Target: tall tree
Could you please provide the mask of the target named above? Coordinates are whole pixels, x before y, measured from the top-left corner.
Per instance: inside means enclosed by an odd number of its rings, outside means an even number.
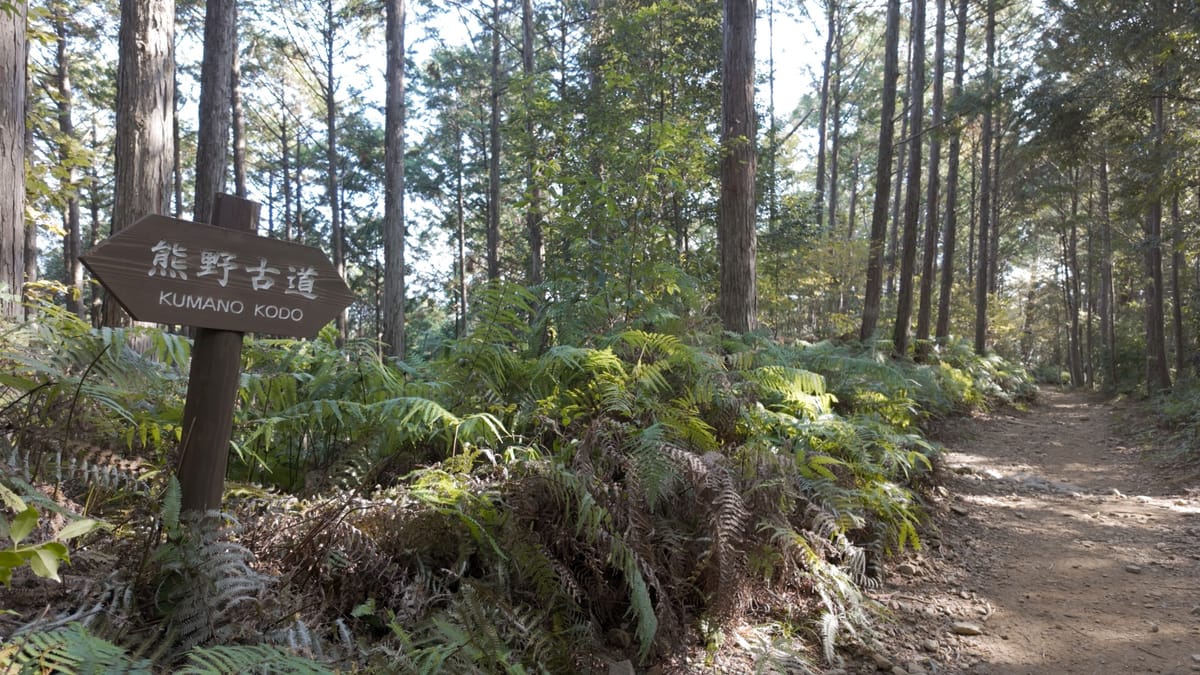
[[[330,217],[330,231],[332,242],[333,261],[339,276],[345,278],[347,269],[345,249],[346,244],[340,186],[341,182],[338,148],[338,118],[339,112],[337,62],[338,35],[340,23],[334,7],[334,0],[324,0],[324,21],[320,29],[322,44],[322,71],[318,79],[324,111],[325,132],[326,196]],[[340,335],[345,336],[347,331],[347,311],[342,310],[335,321]]]
[[[246,149],[246,126],[241,63],[241,48],[235,48],[232,63],[231,86],[231,127],[235,186],[234,195],[243,198],[247,198],[248,190],[247,184]]]
[[[282,111],[290,129],[294,204],[292,211],[294,222],[289,224],[292,236],[298,240],[327,242],[335,269],[345,279],[347,270],[347,208],[344,191],[351,191],[348,165],[354,153],[342,147],[342,124],[351,125],[355,115],[353,91],[348,97],[344,80],[352,65],[347,51],[354,31],[361,23],[363,6],[339,0],[277,0],[268,19],[272,23],[266,27],[271,43],[289,67],[281,73],[272,73],[270,88],[277,89]],[[318,167],[324,171],[321,181],[326,208],[321,212],[306,211],[303,196],[309,167]],[[308,130],[303,109],[310,102],[322,128],[319,134]],[[335,319],[339,334],[346,336],[349,313],[343,310]],[[322,221],[329,223],[327,233],[319,231]],[[290,90],[293,78],[299,86],[296,92]],[[300,94],[297,106],[292,102],[295,95]],[[315,136],[322,140],[315,144],[310,141]],[[319,153],[314,153],[311,145],[316,145]]]
[[[897,268],[900,257],[900,232],[902,221],[902,207],[905,190],[905,182],[903,178],[906,174],[909,132],[910,114],[905,114],[909,109],[909,102],[912,91],[912,77],[911,58],[913,51],[912,34],[910,30],[905,51],[906,58],[905,87],[899,92],[900,96],[899,106],[901,126],[899,135],[900,141],[895,149],[895,159],[894,170],[895,180],[891,198],[890,230],[886,258],[888,268],[887,273],[885,297],[894,297],[896,292],[896,283]]]
[[[1116,386],[1117,378],[1115,323],[1115,299],[1112,258],[1113,254],[1108,163],[1107,153],[1102,146],[1098,161],[1098,198],[1100,238],[1100,272],[1099,309],[1101,328],[1101,348],[1106,385],[1110,389]]]
[[[233,77],[234,59],[237,48],[236,0],[207,0],[204,29],[204,45],[201,70],[194,198],[193,205],[193,217],[198,222],[210,222],[214,198],[217,193],[224,192],[233,105]]]
[[[1066,212],[1061,214],[1064,225],[1060,232],[1061,269],[1067,336],[1067,364],[1073,386],[1081,387],[1085,385],[1085,376],[1083,358],[1081,322],[1080,323],[1082,288],[1080,268],[1078,257],[1078,234],[1080,195],[1081,191],[1080,180],[1081,170],[1077,167],[1072,167],[1065,172],[1069,178],[1069,205]]]
[[[1177,191],[1172,197],[1171,218],[1172,227],[1171,244],[1171,260],[1170,283],[1172,300],[1171,307],[1173,337],[1175,360],[1175,369],[1178,376],[1186,371],[1189,356],[1187,339],[1183,316],[1184,292],[1183,274],[1185,265],[1184,252],[1186,245],[1179,195]]]
[[[828,195],[827,200],[828,221],[826,229],[831,235],[836,231],[839,209],[839,192],[840,156],[843,143],[842,133],[843,113],[842,106],[845,96],[844,70],[846,66],[845,61],[844,29],[845,23],[844,17],[839,16],[833,27],[836,32],[834,52],[834,69],[830,87],[829,113],[831,129],[830,134]]]
[[[20,296],[25,271],[24,250],[25,220],[24,216],[26,123],[25,118],[26,90],[26,21],[27,3],[23,0],[0,4],[0,319],[18,320],[22,315]]]
[[[721,133],[721,187],[718,224],[720,259],[719,313],[724,329],[741,334],[756,328],[757,297],[756,292],[756,206],[755,202],[756,144],[756,116],[754,106],[754,56],[756,0],[724,0],[723,31]]]
[[[939,216],[941,140],[945,132],[943,115],[946,15],[946,0],[936,0],[936,10],[934,52],[933,93],[931,108],[931,132],[929,142],[929,156],[923,253],[922,257],[920,293],[916,333],[919,354],[923,354],[930,336],[933,296],[935,261],[937,254]]]
[[[536,137],[537,131],[533,112],[536,108],[535,95],[535,73],[534,42],[535,30],[532,0],[522,0],[522,71],[524,87],[525,130],[526,150],[525,176],[527,205],[525,219],[529,250],[529,259],[527,281],[528,286],[539,286],[543,281],[543,264],[544,246],[542,226],[542,196],[537,171],[540,145]]]
[[[405,0],[386,0],[386,32],[387,54],[386,82],[385,159],[384,267],[383,313],[384,317],[383,341],[388,354],[402,358],[405,354],[405,240],[406,228],[404,206],[405,169],[404,165],[405,89],[404,69],[405,57]]]
[[[912,62],[910,67],[911,91],[907,185],[905,192],[904,215],[899,292],[897,298],[897,311],[893,334],[893,348],[898,355],[905,355],[908,347],[915,281],[915,266],[918,243],[918,225],[920,211],[924,105],[925,72],[925,0],[912,0],[911,23]]]
[[[80,190],[77,163],[72,155],[72,148],[76,142],[74,118],[74,96],[69,45],[70,38],[65,5],[54,4],[52,21],[55,35],[55,79],[59,142],[59,159],[65,171],[64,209],[63,260],[67,288],[67,310],[83,318],[83,269],[79,259],[82,249]]]
[[[777,81],[775,59],[775,0],[768,0],[766,13],[768,34],[767,35],[767,111],[768,127],[766,131],[767,165],[765,173],[764,199],[766,200],[767,216],[766,230],[770,234],[776,232],[779,212],[778,185],[779,125],[776,104],[776,87]],[[823,152],[824,142],[818,141],[819,152]]]
[[[996,13],[995,0],[986,0],[986,69],[984,75],[985,90],[980,177],[980,199],[975,298],[976,307],[974,347],[977,354],[985,354],[987,347],[989,286],[991,277],[990,273],[989,240],[991,229],[992,172],[993,115],[994,99]]]
[[[24,284],[20,294],[24,307],[24,318],[31,321],[35,318],[37,309],[31,297],[32,289],[30,285],[38,280],[39,272],[38,258],[39,256],[38,229],[36,222],[29,221],[23,229],[24,238],[22,256],[24,267],[22,274]],[[27,156],[34,146],[33,127],[30,123],[34,102],[33,97],[29,95],[32,89],[29,66],[32,44],[27,38],[26,47],[25,129],[25,151]],[[24,162],[28,173],[28,161]]]
[[[824,214],[827,179],[826,180],[827,132],[831,110],[830,101],[830,89],[837,21],[837,0],[825,0],[827,20],[826,39],[823,58],[819,109],[817,159],[814,206],[818,228],[822,226]]]
[[[1146,390],[1153,395],[1169,389],[1171,385],[1166,347],[1164,311],[1164,286],[1161,241],[1162,237],[1163,201],[1160,181],[1155,180],[1142,224],[1144,237],[1143,243],[1146,349]],[[1161,178],[1166,124],[1164,100],[1166,94],[1165,67],[1160,63],[1155,75],[1155,83],[1150,94],[1151,125],[1149,138],[1153,155],[1151,162],[1157,169],[1155,174]]]
[[[463,130],[455,124],[455,152],[452,163],[454,178],[454,212],[456,255],[456,290],[458,296],[455,337],[460,338],[465,337],[467,333],[470,302],[467,283],[466,220],[463,157]]]
[[[888,219],[888,203],[890,195],[894,136],[894,123],[899,66],[898,50],[900,26],[900,0],[888,0],[885,36],[884,75],[882,88],[878,150],[875,178],[875,190],[870,229],[868,261],[862,322],[860,332],[860,339],[866,341],[874,336],[880,314],[884,273],[884,250],[886,242]]]
[[[487,274],[490,281],[500,277],[500,264],[499,249],[500,245],[501,157],[501,104],[502,98],[501,65],[500,0],[493,0],[491,16],[490,36],[491,42],[490,97],[488,137],[488,187],[486,245]]]
[[[174,46],[175,0],[128,0],[121,3],[121,19],[118,40],[119,61],[117,82],[114,198],[112,210],[112,232],[117,232],[147,214],[164,213],[169,201],[173,177],[174,147]],[[127,325],[130,319],[110,295],[105,297],[103,323],[108,326]]]
[[[957,119],[950,130],[946,184],[946,202],[943,227],[943,241],[938,311],[935,335],[939,342],[946,342],[950,332],[951,303],[954,281],[954,267],[957,230],[958,191],[962,125]],[[956,39],[953,84],[953,96],[955,101],[961,100],[963,92],[968,0],[958,0],[956,15]]]

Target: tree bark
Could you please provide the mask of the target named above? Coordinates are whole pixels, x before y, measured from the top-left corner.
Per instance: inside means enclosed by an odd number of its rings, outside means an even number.
[[[994,85],[992,89],[997,106],[989,106],[993,113],[992,153],[993,152],[990,190],[991,198],[991,207],[990,222],[991,232],[989,236],[990,246],[988,261],[988,291],[993,294],[998,290],[999,274],[1000,220],[1000,186],[1002,149],[1004,141],[1002,116],[997,109],[1000,103],[998,88]]]
[[[979,183],[978,176],[980,164],[978,160],[979,142],[978,136],[972,135],[969,145],[970,158],[969,197],[967,201],[968,207],[968,253],[966,259],[966,277],[973,283],[975,276],[975,249],[977,242],[976,234],[978,222]]]
[[[854,238],[856,233],[857,217],[861,171],[861,147],[859,147],[853,156],[850,165],[851,170],[850,181],[850,191],[847,218],[846,240],[851,242]]]
[[[236,8],[235,0],[207,0],[204,33],[204,44],[201,72],[193,213],[193,221],[204,223],[210,222],[215,194],[225,193],[225,187],[233,101],[233,72],[234,54],[237,49]]]
[[[36,282],[39,276],[38,257],[38,228],[35,221],[27,221],[23,230],[24,238],[22,256],[24,264],[22,275],[24,284],[20,293],[26,322],[36,318],[36,307],[31,296],[32,290],[29,284]],[[24,145],[27,153],[34,147],[33,127],[29,122],[33,114],[33,98],[27,94],[32,90],[32,82],[30,68],[26,64],[26,94],[24,107],[25,129],[25,138]],[[26,38],[24,63],[30,63],[33,43]]]
[[[231,71],[231,111],[233,163],[235,186],[235,195],[244,199],[247,195],[246,140],[245,113],[243,105],[240,50],[235,43]]]
[[[767,13],[768,34],[767,38],[768,70],[766,79],[768,86],[768,104],[766,114],[769,123],[766,133],[767,160],[765,194],[767,214],[766,231],[769,237],[777,235],[779,222],[778,175],[779,133],[776,103],[775,30],[775,0],[768,0]],[[684,233],[680,231],[684,225],[683,221],[676,220],[676,249],[682,253],[686,252],[681,242]],[[771,284],[777,284],[779,264],[776,258],[768,263],[771,269]],[[823,160],[824,141],[818,140],[819,165]],[[771,321],[775,325],[779,320],[772,316]],[[820,134],[825,133],[822,128]]]
[[[1182,279],[1182,271],[1185,266],[1184,252],[1185,236],[1180,210],[1179,197],[1177,192],[1172,195],[1171,219],[1172,223],[1172,248],[1170,277],[1172,300],[1172,321],[1175,356],[1175,366],[1177,377],[1186,372],[1189,354],[1183,318],[1184,291]]]
[[[291,241],[293,236],[293,195],[291,149],[286,108],[279,111],[279,125],[277,139],[279,143],[280,171],[280,178],[283,201],[282,228],[282,235],[285,240]]]
[[[925,0],[913,0],[910,25],[912,50],[910,73],[911,88],[907,185],[905,193],[903,237],[901,254],[900,279],[896,318],[893,328],[893,349],[899,357],[907,354],[911,318],[913,303],[920,209],[923,132],[925,69],[925,16]]]
[[[756,141],[756,116],[754,106],[754,86],[755,0],[724,0],[723,52],[721,128],[721,185],[718,220],[718,243],[720,254],[719,314],[725,330],[745,334],[756,327],[756,212],[755,203]]]
[[[535,70],[534,51],[534,14],[531,0],[522,0],[522,69],[525,86],[525,132],[528,145],[525,171],[526,193],[529,201],[525,216],[529,250],[529,266],[527,284],[532,287],[540,286],[543,282],[543,267],[544,245],[542,226],[542,200],[539,179],[536,173],[539,145],[534,117],[534,97],[536,93],[534,85]]]
[[[71,77],[71,66],[69,52],[70,37],[65,16],[61,7],[56,9],[53,22],[56,39],[56,71],[55,75],[57,94],[56,101],[59,135],[59,158],[62,166],[66,167],[65,188],[63,259],[67,291],[66,309],[80,318],[84,317],[83,294],[83,267],[78,258],[82,252],[81,214],[78,173],[70,148],[76,137],[73,116],[74,95]]]
[[[895,183],[892,195],[889,242],[886,256],[888,268],[885,297],[894,297],[896,290],[895,284],[900,245],[900,229],[905,182],[903,178],[907,162],[908,143],[910,116],[907,114],[911,90],[912,76],[911,67],[906,70],[906,84],[901,96],[901,105],[900,110],[901,120],[900,141],[897,148],[894,171]],[[907,54],[911,57],[911,38]]]
[[[923,357],[927,351],[931,325],[935,268],[938,244],[941,142],[945,123],[943,118],[944,96],[944,52],[946,17],[946,0],[936,0],[935,40],[933,97],[931,111],[931,130],[926,201],[926,214],[916,335],[918,356]]]
[[[874,337],[878,322],[883,284],[884,263],[883,259],[887,233],[888,207],[892,169],[896,91],[899,74],[898,57],[899,31],[899,0],[889,0],[887,8],[884,73],[874,199],[872,214],[862,325],[860,331],[860,340],[867,341]]]
[[[87,206],[89,221],[89,228],[85,251],[95,246],[102,228],[101,221],[101,199],[108,196],[100,186],[99,173],[95,162],[90,162],[85,171],[86,179]],[[102,294],[94,289],[92,285],[85,287],[93,290],[85,308],[88,320],[93,327],[99,327],[102,317]],[[91,147],[99,147],[97,121],[93,118],[90,125],[90,139]]]
[[[117,86],[115,156],[115,182],[111,229],[114,234],[147,214],[164,213],[171,193],[174,156],[174,42],[175,0],[130,0],[121,4]],[[129,325],[130,319],[116,301],[106,294],[103,322],[106,326]]]
[[[456,338],[464,338],[467,331],[469,312],[469,303],[467,283],[466,231],[465,212],[465,197],[463,155],[463,133],[456,122],[455,129],[455,160],[454,164],[455,178],[455,204],[457,259],[457,282],[459,299],[456,329]]]
[[[25,270],[24,252],[25,220],[24,216],[26,131],[25,113],[26,95],[26,20],[27,2],[18,0],[12,13],[0,10],[0,186],[5,186],[0,191],[0,319],[20,320],[23,314],[20,298]]]
[[[339,276],[344,279],[346,271],[345,241],[340,194],[340,161],[338,155],[338,131],[337,126],[338,104],[336,95],[338,82],[335,72],[336,42],[337,27],[332,0],[325,0],[325,21],[322,28],[324,73],[321,85],[324,106],[326,143],[326,195],[330,214],[333,263]],[[344,308],[336,317],[336,325],[339,335],[344,338],[347,334],[348,311]]]
[[[935,335],[939,342],[947,342],[950,332],[951,307],[954,279],[954,262],[957,228],[959,166],[961,147],[961,123],[956,120],[951,132],[948,156],[946,187],[946,203],[943,227],[943,243],[938,314]],[[963,93],[964,69],[968,0],[959,0],[956,19],[957,25],[953,90],[954,99],[959,99]]]
[[[180,92],[178,82],[178,73],[173,76],[172,89],[173,93],[172,137],[172,191],[173,207],[171,215],[176,218],[184,218],[182,150],[181,133],[179,121],[179,112]]]
[[[1087,225],[1085,233],[1086,241],[1085,287],[1086,291],[1084,300],[1086,315],[1084,327],[1084,368],[1085,380],[1090,387],[1094,387],[1096,382],[1095,363],[1096,350],[1095,323],[1098,284],[1097,280],[1096,229],[1094,225],[1096,220],[1095,205],[1095,173],[1090,167],[1087,175],[1088,179],[1086,188],[1087,204],[1085,216]]]
[[[1155,193],[1152,197],[1143,222],[1145,287],[1146,380],[1147,390],[1150,395],[1155,395],[1169,389],[1171,385],[1165,342],[1162,255],[1161,247],[1162,199],[1161,194]],[[1166,130],[1163,93],[1156,91],[1151,94],[1151,140],[1154,157],[1161,157]],[[1163,70],[1160,66],[1157,76],[1162,80]]]
[[[980,178],[980,218],[978,235],[979,239],[976,290],[976,308],[974,348],[977,354],[984,355],[987,349],[989,283],[990,279],[989,244],[992,190],[991,173],[993,122],[995,59],[995,0],[987,0],[987,19],[986,42],[987,65],[985,75],[985,93]]]
[[[304,162],[302,134],[304,130],[297,118],[295,133],[295,143],[293,157],[295,161],[293,170],[294,190],[293,220],[289,227],[295,241],[305,241],[305,227],[307,223],[304,216],[304,172],[306,168]]]
[[[489,280],[499,279],[500,274],[499,248],[500,244],[500,205],[501,183],[500,171],[501,135],[501,79],[500,0],[493,0],[491,24],[490,112],[488,132],[488,189],[486,242],[487,276]]]
[[[842,126],[841,104],[844,95],[842,89],[843,45],[841,23],[834,25],[837,30],[834,59],[835,67],[831,83],[830,106],[831,130],[830,137],[828,196],[828,221],[827,230],[831,235],[836,231],[839,202],[839,161],[842,144],[841,132]]]
[[[405,239],[406,229],[404,205],[405,168],[404,145],[405,111],[404,99],[405,93],[405,0],[386,0],[386,40],[387,44],[385,146],[385,190],[384,239],[385,256],[383,302],[383,343],[387,354],[403,359],[405,355]]]
[[[887,254],[888,272],[885,297],[894,297],[896,293],[896,276],[900,259],[900,232],[902,221],[902,210],[909,143],[909,126],[911,118],[909,111],[910,98],[912,94],[912,63],[913,43],[911,30],[906,43],[905,60],[905,88],[900,90],[901,102],[900,109],[901,127],[894,170],[895,180],[892,198],[889,244]]]
[[[819,109],[817,159],[814,204],[818,232],[823,230],[823,216],[825,207],[826,179],[827,134],[830,106],[830,91],[831,71],[835,40],[837,9],[837,0],[826,0],[827,30],[824,52]]]
[[[1101,326],[1101,339],[1105,374],[1107,379],[1106,388],[1111,389],[1115,388],[1117,375],[1115,349],[1115,298],[1113,274],[1111,224],[1107,153],[1102,150],[1099,163],[1099,198],[1100,256],[1100,287],[1099,310]]]
[[[1078,233],[1079,199],[1078,170],[1073,168],[1071,172],[1073,177],[1069,220],[1062,246],[1063,252],[1062,262],[1064,271],[1063,275],[1064,293],[1067,314],[1068,342],[1068,363],[1073,387],[1082,387],[1085,383],[1083,366],[1082,333],[1080,320],[1081,304],[1081,287],[1078,257]]]

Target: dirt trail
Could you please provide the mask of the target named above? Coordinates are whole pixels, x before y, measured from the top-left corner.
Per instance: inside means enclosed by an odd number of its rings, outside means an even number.
[[[886,629],[880,647],[868,663],[880,670],[901,673],[1057,674],[1200,673],[1200,481],[1188,481],[1144,462],[1141,451],[1122,438],[1122,424],[1108,404],[1086,395],[1045,389],[1029,412],[1006,411],[977,417],[948,435],[945,468],[949,476],[932,505],[940,532],[928,537],[926,549],[897,565],[875,597],[890,608],[896,621]]]

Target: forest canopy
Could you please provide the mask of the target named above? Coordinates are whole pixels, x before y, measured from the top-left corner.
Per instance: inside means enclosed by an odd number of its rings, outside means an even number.
[[[8,286],[59,302],[98,325],[120,321],[76,261],[80,253],[146,212],[207,221],[213,191],[236,193],[264,204],[260,233],[322,247],[359,298],[337,324],[344,337],[381,338],[389,354],[427,357],[482,319],[471,310],[472,297],[497,280],[525,285],[540,298],[536,317],[560,343],[573,344],[618,327],[665,326],[684,332],[716,322],[739,332],[757,326],[778,339],[890,338],[900,355],[953,335],[1080,384],[1159,391],[1187,372],[1197,325],[1190,307],[1200,269],[1188,250],[1198,205],[1193,175],[1194,7],[1164,0],[1144,7],[1097,1],[1030,3],[1008,0],[865,4],[840,0],[798,3],[436,3],[310,1],[174,3],[18,5],[7,29],[26,25],[29,67],[5,108],[28,124],[20,139],[26,166],[23,206],[5,221]],[[739,77],[758,93],[728,119],[756,119],[755,125],[725,134],[726,92]],[[747,37],[750,70],[731,75],[730,35]],[[122,130],[122,119],[161,126],[158,145]],[[169,80],[136,81],[151,57],[171,70]],[[751,310],[735,325],[720,310],[733,295]],[[729,169],[749,165],[751,181],[733,191]],[[157,31],[122,47],[119,28]],[[721,234],[736,213],[743,235]],[[757,20],[729,22],[743,4]],[[754,159],[721,164],[741,147]],[[738,281],[726,274],[737,265],[754,272]],[[156,12],[174,21],[138,24]]]

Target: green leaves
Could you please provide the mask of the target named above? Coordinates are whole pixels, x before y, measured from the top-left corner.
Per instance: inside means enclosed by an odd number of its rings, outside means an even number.
[[[58,570],[61,563],[69,561],[68,548],[61,542],[88,534],[106,526],[103,522],[88,518],[79,518],[69,523],[59,531],[54,540],[35,544],[23,543],[37,528],[40,516],[36,508],[27,504],[25,500],[0,482],[0,501],[17,514],[10,520],[0,515],[0,535],[11,542],[11,546],[0,550],[0,583],[9,586],[14,570],[27,563],[37,576],[59,581]]]
[[[20,544],[33,530],[36,526],[38,519],[38,512],[32,507],[27,507],[14,518],[9,527],[9,537],[15,546]]]
[[[69,562],[69,555],[66,547],[59,542],[47,542],[33,547],[31,554],[28,558],[29,563],[34,573],[40,577],[61,581],[58,575],[59,562]]]

